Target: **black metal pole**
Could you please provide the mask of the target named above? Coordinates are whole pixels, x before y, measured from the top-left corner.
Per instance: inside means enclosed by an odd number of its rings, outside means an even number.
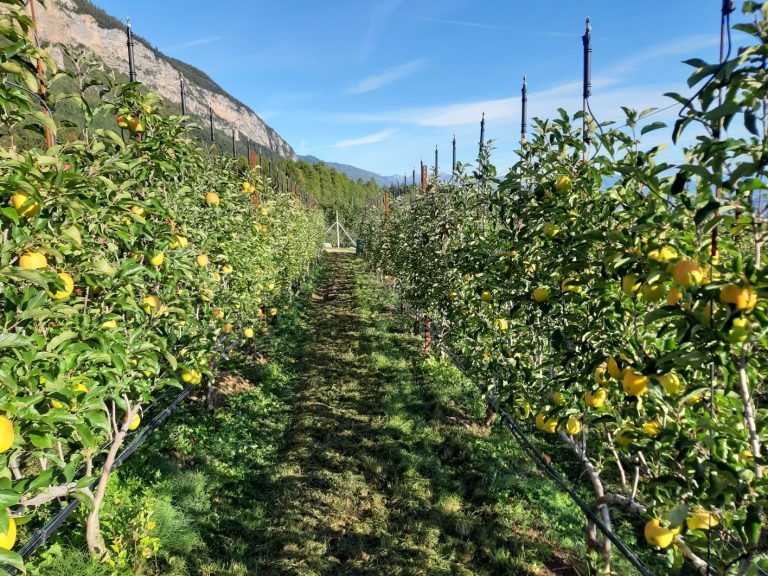
[[[434,174],[437,179],[439,173],[438,170],[438,147],[436,144],[435,153],[435,159]]]
[[[480,153],[482,153],[482,149],[484,145],[485,133],[485,117],[484,112],[483,112],[481,120],[480,139],[479,145],[480,151]]]
[[[186,100],[185,85],[184,81],[183,76],[180,76],[180,84],[181,106],[181,111],[182,115],[186,115],[187,113]]]
[[[212,108],[209,104],[209,111],[210,133],[210,138],[211,142],[215,142],[214,129],[214,118]]]
[[[527,91],[527,79],[524,75],[523,79],[522,92],[522,103],[521,126],[521,143],[526,141],[527,125],[527,106],[528,102]]]
[[[413,168],[412,177],[412,186],[415,186],[415,167]]]
[[[127,28],[126,32],[127,36],[128,60],[129,74],[129,82],[136,82],[135,56],[134,53],[134,43],[130,18],[127,18]]]
[[[582,37],[583,47],[583,138],[584,142],[589,143],[590,139],[587,127],[588,100],[591,95],[591,59],[592,55],[591,38],[591,30],[590,17],[586,18],[586,29],[585,33]]]
[[[456,169],[456,138],[454,134],[452,141],[452,173],[454,173]]]
[[[233,158],[237,157],[236,156],[236,147],[235,130],[233,126],[232,131],[232,150]]]

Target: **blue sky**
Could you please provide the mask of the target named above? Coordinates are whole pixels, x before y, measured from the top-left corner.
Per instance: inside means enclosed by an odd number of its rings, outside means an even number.
[[[441,165],[450,161],[450,139],[456,134],[459,160],[471,160],[476,154],[481,112],[487,113],[486,135],[496,141],[495,161],[499,167],[511,164],[519,137],[521,76],[528,76],[530,114],[545,117],[561,106],[573,112],[581,108],[581,37],[587,15],[593,25],[593,111],[599,119],[621,119],[620,105],[642,109],[672,103],[661,94],[668,91],[688,92],[684,84],[690,69],[680,61],[695,56],[711,61],[717,60],[721,0],[648,0],[639,3],[616,0],[552,0],[545,2],[502,0],[221,0],[217,2],[181,0],[95,0],[96,4],[120,19],[131,16],[135,30],[164,52],[201,68],[224,88],[253,108],[299,152],[387,174],[409,173],[422,157],[432,165],[435,145],[441,147]]]

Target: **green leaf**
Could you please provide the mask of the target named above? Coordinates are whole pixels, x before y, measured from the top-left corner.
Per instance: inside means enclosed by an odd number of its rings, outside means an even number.
[[[91,432],[90,428],[87,424],[83,423],[79,423],[74,426],[79,435],[82,443],[85,448],[93,448],[97,446],[97,441],[95,437]]]
[[[18,553],[2,549],[0,549],[0,564],[4,565],[8,565],[13,567],[25,573],[24,566],[24,562],[22,558]]]
[[[0,508],[5,509],[14,506],[18,504],[20,500],[20,495],[16,491],[8,489],[2,489],[0,492]]]
[[[53,445],[53,437],[49,434],[40,434],[31,432],[27,434],[29,439],[36,448],[45,449],[51,448]]]
[[[713,199],[709,201],[706,205],[699,209],[697,211],[694,217],[694,221],[697,226],[700,226],[710,215],[716,211],[721,208],[722,204],[718,201]]]
[[[675,527],[682,526],[688,514],[689,509],[687,505],[683,504],[678,506],[666,514],[665,513],[664,518],[670,522],[671,526]]]
[[[10,348],[32,346],[32,341],[28,338],[24,336],[18,334],[10,333],[0,333],[0,348]]]
[[[169,352],[165,352],[165,357],[169,364],[172,370],[176,371],[178,367],[177,362],[177,360],[175,356]]]
[[[37,490],[37,489],[50,486],[54,471],[52,468],[43,472],[36,477],[32,481],[27,488],[27,491],[30,492]]]
[[[47,290],[49,286],[43,274],[37,271],[31,270],[26,270],[18,267],[15,267],[4,270],[2,273],[8,277],[27,281],[40,287]]]
[[[657,121],[645,126],[641,130],[641,135],[644,135],[652,131],[667,127],[667,124],[661,121]]]
[[[1,214],[11,220],[18,225],[20,220],[18,213],[15,208],[9,207],[0,207],[0,214]]]
[[[757,117],[753,110],[750,108],[745,111],[744,116],[744,124],[746,129],[751,133],[756,136],[760,135],[757,125]]]
[[[45,349],[49,352],[55,351],[61,344],[67,341],[78,337],[78,333],[74,331],[70,330],[65,330],[57,336],[50,340]]]
[[[75,226],[69,226],[71,227],[61,229],[63,235],[71,240],[78,248],[82,247],[82,238],[79,229]]]
[[[57,127],[53,119],[44,112],[40,111],[32,111],[32,116],[40,122],[44,127],[49,129],[55,135],[57,131]]]

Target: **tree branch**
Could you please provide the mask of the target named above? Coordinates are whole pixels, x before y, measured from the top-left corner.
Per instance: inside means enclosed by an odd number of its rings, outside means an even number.
[[[682,537],[678,536],[675,539],[675,543],[685,559],[691,563],[698,573],[704,576],[711,576],[713,572],[707,562],[694,553],[686,544]]]

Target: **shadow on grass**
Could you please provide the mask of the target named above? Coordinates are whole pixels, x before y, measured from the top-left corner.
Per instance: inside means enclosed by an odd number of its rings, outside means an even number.
[[[234,356],[230,368],[254,384],[253,388],[226,397],[226,405],[211,416],[197,403],[186,409],[155,445],[134,462],[123,478],[128,483],[153,469],[166,485],[194,473],[208,479],[205,493],[184,504],[174,495],[203,541],[196,553],[165,560],[167,565],[184,567],[159,573],[212,575],[391,575],[552,574],[576,574],[570,567],[577,545],[560,546],[572,527],[584,524],[553,498],[539,475],[516,462],[508,439],[477,426],[485,413],[482,404],[455,372],[437,362],[424,360],[414,340],[391,315],[392,304],[383,288],[375,283],[360,260],[341,254],[324,256],[323,273],[313,298],[302,299],[273,326],[274,344],[259,357],[267,362]]]

